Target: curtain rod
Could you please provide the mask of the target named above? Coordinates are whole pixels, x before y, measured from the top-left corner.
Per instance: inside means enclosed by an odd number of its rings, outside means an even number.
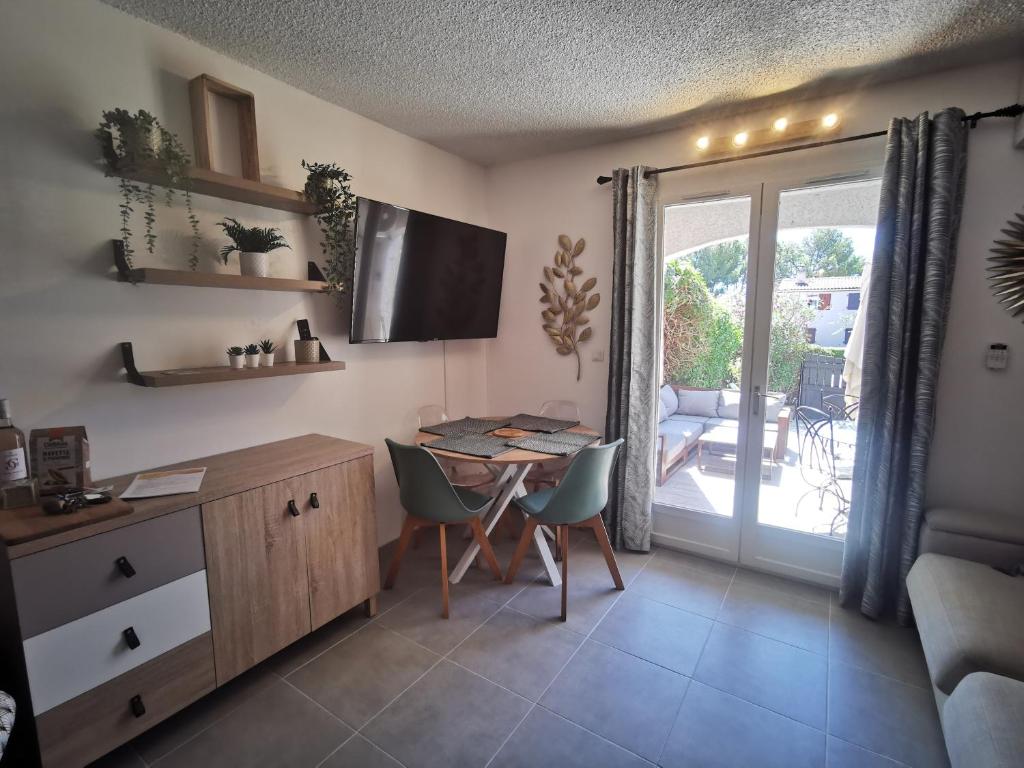
[[[803,150],[879,137],[887,135],[888,130],[881,130],[857,135],[793,146],[779,148],[680,165],[653,169],[645,173],[645,178],[654,175],[709,166],[743,160],[782,154]],[[1016,104],[987,112],[977,112],[971,115],[965,115],[963,121],[974,128],[980,120],[992,117],[1015,117],[1024,114],[1024,104]],[[598,176],[596,181],[600,186],[612,181],[612,176]]]

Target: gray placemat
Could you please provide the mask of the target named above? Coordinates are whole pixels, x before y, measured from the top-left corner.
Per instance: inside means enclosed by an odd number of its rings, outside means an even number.
[[[594,435],[569,432],[561,432],[556,434],[540,434],[509,440],[508,444],[521,449],[558,456],[567,456],[575,453],[581,449],[600,439],[598,435]]]
[[[498,428],[508,426],[510,420],[477,419],[479,418],[464,417],[465,418],[420,428],[420,431],[443,436],[449,436],[465,434],[484,434]]]
[[[513,449],[507,444],[505,439],[488,435],[464,433],[447,436],[422,444],[431,449],[438,449],[486,458],[493,458]]]
[[[556,433],[579,425],[580,421],[561,420],[553,419],[546,417],[522,413],[512,416],[511,423],[511,427],[533,432]]]

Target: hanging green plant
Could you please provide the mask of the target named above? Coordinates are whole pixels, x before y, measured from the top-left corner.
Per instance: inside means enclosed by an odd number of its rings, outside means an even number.
[[[351,174],[334,164],[308,163],[303,159],[302,166],[307,172],[307,179],[304,186],[304,194],[307,200],[316,206],[317,211],[314,215],[322,235],[321,248],[326,260],[326,275],[329,293],[342,296],[348,288],[353,274],[355,251],[355,237],[356,197],[350,189]]]
[[[187,216],[192,232],[192,241],[188,264],[193,271],[198,268],[199,223],[192,206],[189,170],[191,159],[178,137],[163,127],[157,118],[143,109],[134,114],[122,108],[102,112],[102,120],[95,134],[100,144],[106,175],[118,178],[121,197],[119,208],[125,259],[131,269],[133,254],[131,220],[135,205],[143,207],[144,237],[147,252],[153,254],[156,242],[155,224],[156,220],[154,183],[139,183],[133,179],[141,172],[162,176],[166,180],[165,203],[168,207],[172,204],[175,192],[174,185],[182,188]]]

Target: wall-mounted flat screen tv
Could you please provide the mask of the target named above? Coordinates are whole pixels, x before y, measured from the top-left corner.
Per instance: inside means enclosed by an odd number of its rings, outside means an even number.
[[[505,233],[359,197],[356,227],[356,248],[350,343],[418,341],[496,337],[501,295],[506,239]]]

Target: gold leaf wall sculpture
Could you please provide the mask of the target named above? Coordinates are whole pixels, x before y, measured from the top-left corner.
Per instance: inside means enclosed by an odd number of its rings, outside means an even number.
[[[600,304],[600,294],[591,292],[596,286],[597,280],[593,277],[581,280],[583,270],[575,263],[585,249],[585,242],[582,238],[574,243],[567,235],[558,235],[559,248],[554,255],[554,266],[544,266],[543,271],[545,281],[540,283],[541,294],[540,301],[547,306],[542,311],[543,328],[554,345],[557,353],[563,356],[575,355],[577,364],[577,382],[581,377],[581,358],[578,345],[590,339],[593,333],[587,313]]]
[[[1009,239],[997,239],[990,251],[995,255],[988,257],[991,264],[987,269],[991,288],[998,301],[1015,317],[1024,314],[1024,215],[1015,213],[1015,218],[1007,221],[1007,228],[1000,231]]]

